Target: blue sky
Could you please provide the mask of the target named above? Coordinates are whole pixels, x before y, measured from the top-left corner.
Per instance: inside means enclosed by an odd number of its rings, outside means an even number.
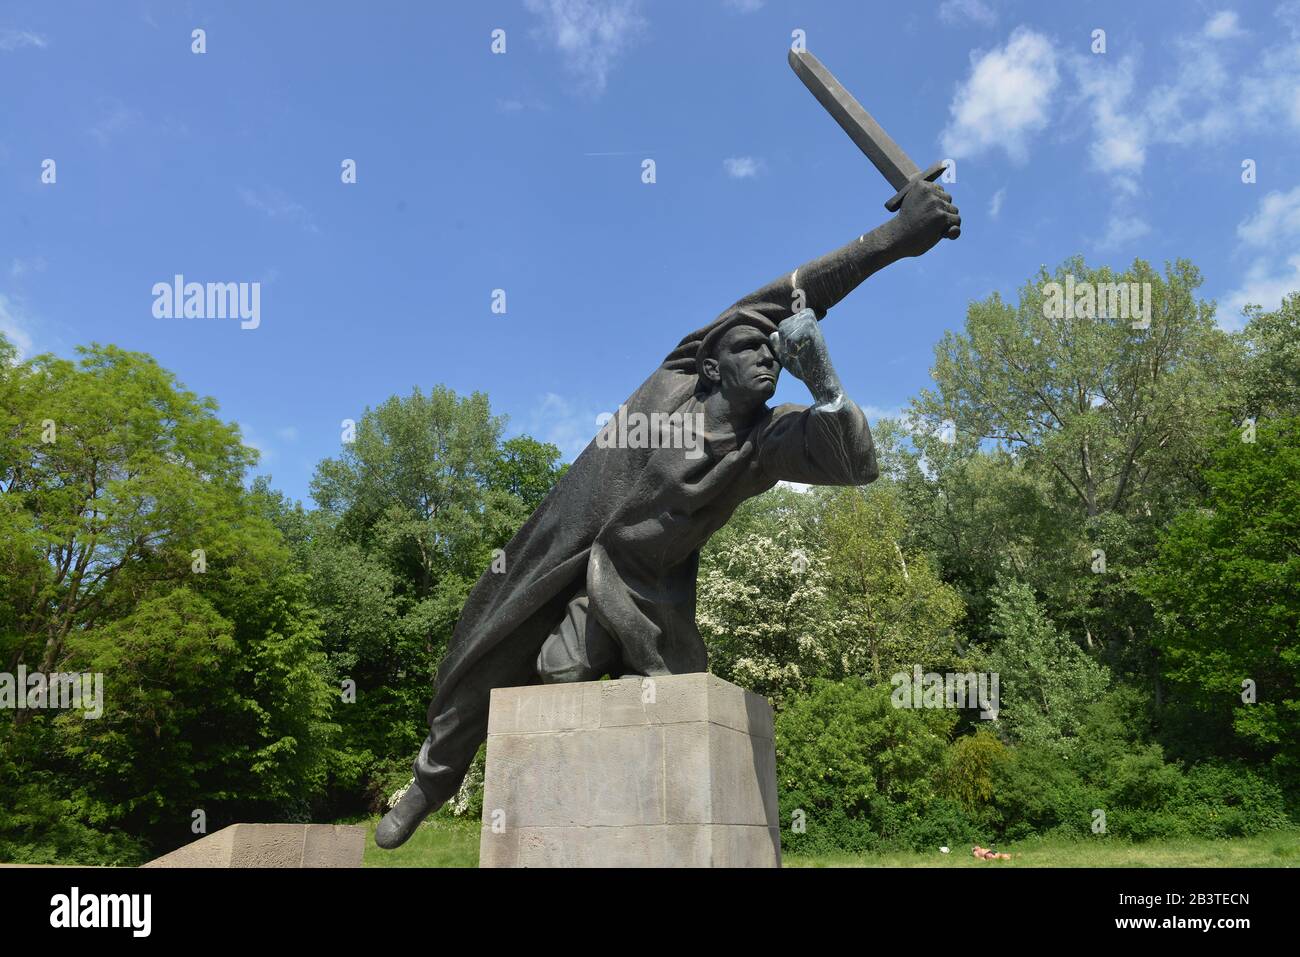
[[[575,0],[450,3],[61,2],[6,0],[0,11],[0,328],[28,355],[98,340],[150,353],[242,427],[278,488],[303,499],[316,461],[339,450],[340,423],[393,394],[442,383],[461,393],[485,390],[510,427],[556,443],[570,459],[677,341],[753,288],[883,222],[890,188],[798,82],[784,60],[794,29],[922,166],[953,156],[964,236],[876,275],[833,312],[823,326],[846,388],[873,417],[896,410],[927,383],[934,341],[963,322],[966,304],[996,291],[1010,296],[1043,265],[1080,253],[1093,265],[1191,258],[1202,270],[1224,327],[1237,328],[1244,301],[1273,306],[1300,283],[1300,2],[1020,4],[1011,0],[919,0],[915,3]],[[152,286],[179,273],[194,282],[261,282],[261,324],[154,318]],[[785,376],[776,400],[805,401],[804,387]],[[341,183],[342,160],[356,160],[357,183]],[[493,289],[506,290],[506,314],[491,312]],[[207,53],[191,52],[193,29],[205,29]],[[43,160],[56,160],[56,183],[41,183]],[[1255,160],[1257,183],[1242,183],[1242,160]],[[655,160],[656,183],[641,182],[644,159]],[[1105,30],[1106,52],[1092,53],[1094,29]],[[495,29],[505,30],[505,54],[491,52]]]

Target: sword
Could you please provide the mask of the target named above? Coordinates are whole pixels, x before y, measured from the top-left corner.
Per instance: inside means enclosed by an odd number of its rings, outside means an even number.
[[[813,95],[894,188],[897,192],[884,205],[889,212],[897,211],[910,187],[918,181],[935,181],[947,167],[941,161],[922,171],[862,106],[811,52],[791,49],[788,58],[791,68]],[[960,227],[955,225],[948,228],[947,237],[955,240],[960,234]]]

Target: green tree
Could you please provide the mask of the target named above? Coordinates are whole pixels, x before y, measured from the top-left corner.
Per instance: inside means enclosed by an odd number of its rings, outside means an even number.
[[[531,513],[538,507],[554,485],[568,469],[568,465],[557,463],[558,449],[549,443],[540,442],[523,434],[502,443],[495,462],[489,470],[488,482],[491,487],[513,494],[520,502],[526,515]]]
[[[217,565],[242,548],[238,519],[243,493],[241,478],[256,455],[241,444],[237,428],[217,420],[214,402],[184,390],[148,356],[108,346],[81,347],[79,363],[44,355],[2,370],[6,441],[0,479],[0,583],[7,585],[9,632],[4,660],[48,673],[62,660],[72,631],[126,615],[147,589],[191,579],[195,552],[202,549],[209,564]]]
[[[709,651],[711,671],[724,678],[777,701],[804,687],[808,679],[838,670],[834,655],[838,625],[830,597],[830,577],[824,559],[798,531],[798,525],[811,519],[812,503],[808,496],[791,491],[767,502],[754,498],[752,509],[746,508],[736,529],[717,534],[702,553],[697,585],[697,625]],[[802,520],[787,523],[781,519],[793,512],[802,513]]]
[[[1061,635],[1042,609],[1027,584],[1007,579],[993,598],[992,630],[999,640],[989,654],[989,668],[998,675],[1000,704],[998,724],[1015,742],[1060,750],[1065,753],[1075,748],[1090,706],[1101,699],[1111,680],[1107,670],[1066,637]]]
[[[721,676],[779,701],[814,677],[836,680],[855,674],[881,680],[918,662],[928,669],[964,664],[952,627],[961,614],[961,602],[953,589],[938,580],[924,554],[905,545],[902,511],[893,485],[882,483],[869,489],[820,489],[807,493],[779,487],[745,503],[703,550],[698,582],[697,621],[710,653],[711,668]]]
[[[25,827],[35,838],[27,857],[55,854],[64,862],[135,862],[149,841],[165,846],[190,838],[191,813],[202,808],[214,824],[246,809],[265,819],[301,818],[323,780],[329,742],[329,695],[314,615],[306,603],[305,581],[266,512],[264,497],[242,486],[255,453],[241,444],[237,429],[217,419],[215,403],[186,391],[148,356],[107,346],[90,346],[75,363],[46,355],[18,364],[0,363],[0,661],[35,672],[88,672],[103,675],[103,715],[34,710],[0,712],[0,797],[0,847],[13,840],[9,827]],[[119,839],[123,830],[144,840]]]
[[[1205,477],[1211,491],[1205,504],[1179,514],[1162,536],[1157,559],[1140,584],[1158,610],[1160,626],[1157,637],[1168,677],[1206,716],[1230,723],[1240,742],[1257,755],[1268,757],[1293,776],[1300,772],[1300,520],[1300,416],[1259,421],[1252,443],[1235,424],[1223,430]]]
[[[1202,277],[1190,262],[1179,260],[1161,276],[1139,259],[1124,273],[1089,268],[1077,258],[1023,286],[1014,306],[996,295],[970,306],[964,333],[948,333],[936,348],[935,391],[923,390],[913,409],[934,432],[950,419],[961,442],[998,442],[1043,469],[1082,516],[1144,509],[1175,494],[1203,442],[1210,414],[1226,407],[1215,371],[1234,354],[1232,338],[1215,327],[1213,303],[1194,299]],[[1052,281],[1065,286],[1068,275],[1095,288],[1108,283],[1151,284],[1150,329],[1134,329],[1130,316],[1056,317],[1046,291]]]
[[[1000,450],[970,450],[937,442],[926,444],[924,457],[917,449],[902,444],[890,454],[898,476],[894,482],[906,520],[903,529],[903,546],[933,556],[937,574],[959,594],[967,616],[957,624],[967,639],[988,639],[993,594],[1001,575],[1028,582],[1037,590],[1066,604],[1082,599],[1086,583],[1078,571],[1088,553],[1081,528],[1071,516],[1053,507],[1050,483],[1011,453]]]
[[[943,790],[969,811],[986,816],[996,791],[996,780],[1011,757],[1010,751],[992,731],[982,726],[971,734],[960,736],[950,744],[941,780]]]
[[[1270,312],[1254,307],[1248,309],[1249,320],[1242,334],[1247,355],[1242,372],[1244,397],[1244,414],[1252,416],[1275,417],[1300,414],[1300,290],[1286,296],[1278,309]]]
[[[355,700],[339,700],[333,712],[342,732],[331,773],[336,811],[355,811],[364,798],[373,808],[409,777],[409,765],[425,733],[420,720],[431,694],[433,678],[470,588],[562,473],[558,449],[524,436],[501,442],[505,419],[492,414],[485,394],[461,397],[440,385],[425,393],[418,389],[367,410],[356,426],[355,441],[319,464],[311,488],[319,510],[305,516],[279,502],[277,524],[300,540],[299,553],[311,576],[311,603],[319,614],[332,679],[356,686]]]
[[[913,404],[914,439],[931,475],[913,473],[913,483],[930,493],[908,495],[909,504],[930,504],[917,512],[927,537],[944,545],[943,567],[967,576],[969,590],[988,595],[989,574],[1006,573],[1034,582],[1054,619],[1121,671],[1156,683],[1161,669],[1148,639],[1152,613],[1135,584],[1162,524],[1201,491],[1199,471],[1215,417],[1241,408],[1241,389],[1221,374],[1243,362],[1241,342],[1214,326],[1214,303],[1195,298],[1202,277],[1191,263],[1179,260],[1160,274],[1138,259],[1123,273],[1091,268],[1075,257],[1050,274],[1045,268],[1008,303],[996,294],[970,305],[963,332],[949,332],[936,348],[933,389],[924,390]],[[1075,302],[1073,316],[1053,308],[1053,288],[1064,289],[1071,275],[1078,288],[1099,289],[1110,283],[1150,285],[1150,328],[1134,328],[1136,317]],[[991,605],[973,598],[973,635],[986,634]],[[995,520],[985,536],[970,522],[972,513]],[[954,442],[940,441],[947,422]],[[1023,576],[1014,565],[1032,566]]]
[[[818,540],[830,579],[830,592],[838,621],[823,677],[834,678],[860,674],[878,682],[899,671],[910,671],[917,663],[925,670],[966,670],[967,663],[953,628],[964,612],[958,592],[940,580],[924,552],[908,545],[904,515],[897,486],[885,480],[865,489],[851,488],[820,489],[814,494]]]

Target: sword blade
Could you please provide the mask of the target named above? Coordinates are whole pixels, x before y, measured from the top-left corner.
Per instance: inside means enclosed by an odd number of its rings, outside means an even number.
[[[919,172],[919,168],[850,93],[845,89],[816,57],[806,50],[797,52],[791,48],[788,59],[793,71],[821,104],[896,190],[901,189]]]

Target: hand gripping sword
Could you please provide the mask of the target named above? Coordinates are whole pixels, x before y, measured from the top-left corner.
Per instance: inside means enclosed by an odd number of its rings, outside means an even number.
[[[918,181],[933,181],[943,174],[945,164],[940,162],[922,171],[861,105],[835,78],[815,56],[806,50],[798,51],[791,48],[788,59],[795,73],[814,96],[895,189],[896,193],[884,205],[889,212],[897,211],[910,187]],[[945,234],[955,240],[960,234],[960,226],[952,225]]]

